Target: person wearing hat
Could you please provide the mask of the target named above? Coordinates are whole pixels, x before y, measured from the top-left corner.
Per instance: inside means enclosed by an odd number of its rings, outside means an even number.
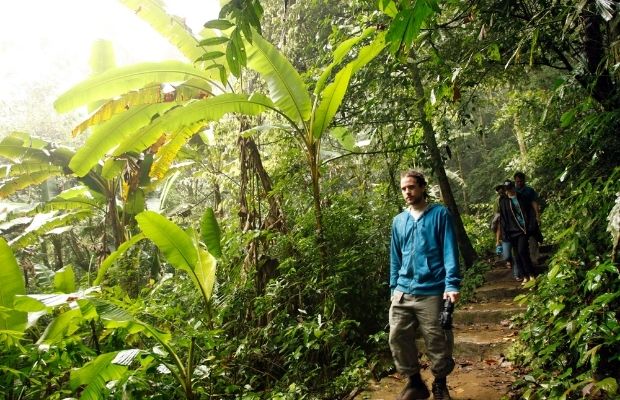
[[[514,181],[507,180],[502,184],[506,193],[506,197],[500,198],[499,202],[500,222],[502,236],[504,240],[508,240],[512,246],[516,251],[516,261],[521,273],[523,277],[523,283],[534,279],[535,275],[534,267],[530,257],[528,239],[539,231],[538,224],[535,211],[532,206],[531,202],[529,202],[516,192]]]

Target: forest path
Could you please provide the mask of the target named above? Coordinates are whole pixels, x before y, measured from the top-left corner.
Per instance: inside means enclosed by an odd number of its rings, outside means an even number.
[[[517,339],[518,331],[511,328],[510,318],[523,309],[512,301],[515,296],[528,290],[513,278],[511,270],[502,263],[498,263],[485,276],[485,284],[476,290],[475,302],[459,306],[453,315],[455,343],[454,354],[456,366],[448,378],[448,385],[453,400],[498,400],[508,395],[510,385],[515,380],[512,364],[505,359],[505,351]],[[391,400],[396,398],[406,383],[407,379],[396,373],[383,378],[378,382],[372,381],[367,389],[356,396],[356,400]],[[423,364],[422,377],[430,388],[433,379],[426,357],[422,357]],[[422,353],[425,345],[422,339],[418,339],[418,347]]]

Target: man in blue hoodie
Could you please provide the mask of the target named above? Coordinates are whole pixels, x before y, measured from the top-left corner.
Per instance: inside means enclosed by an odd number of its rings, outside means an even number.
[[[434,399],[450,399],[446,378],[455,366],[452,354],[454,340],[451,330],[443,330],[439,320],[445,298],[455,303],[459,300],[460,278],[457,244],[451,215],[446,207],[438,204],[429,204],[427,200],[427,184],[422,173],[410,170],[401,175],[400,187],[408,207],[393,219],[391,239],[390,274],[391,304],[389,315],[390,325],[389,343],[396,367],[401,374],[409,376],[409,381],[398,398],[400,400],[426,399],[430,397],[429,390],[421,378],[415,335],[418,326],[424,338],[434,380],[432,387]]]

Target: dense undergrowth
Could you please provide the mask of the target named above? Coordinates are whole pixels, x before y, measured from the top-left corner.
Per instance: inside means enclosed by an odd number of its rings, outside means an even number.
[[[620,278],[617,261],[612,262],[612,242],[607,231],[608,215],[613,206],[620,189],[619,177],[620,169],[616,169],[608,176],[581,180],[568,184],[568,196],[551,203],[545,213],[544,223],[550,226],[545,230],[552,235],[548,238],[559,247],[551,259],[548,272],[541,277],[526,295],[520,296],[520,301],[527,304],[527,310],[520,320],[521,329],[520,344],[513,349],[513,358],[522,369],[524,377],[518,382],[524,399],[617,398],[620,366],[620,327],[618,313],[620,309]]]

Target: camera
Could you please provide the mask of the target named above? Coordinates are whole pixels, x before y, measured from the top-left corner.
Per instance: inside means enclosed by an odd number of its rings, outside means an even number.
[[[440,326],[445,330],[452,330],[452,314],[454,309],[454,305],[449,298],[444,300],[443,308],[439,316]]]

